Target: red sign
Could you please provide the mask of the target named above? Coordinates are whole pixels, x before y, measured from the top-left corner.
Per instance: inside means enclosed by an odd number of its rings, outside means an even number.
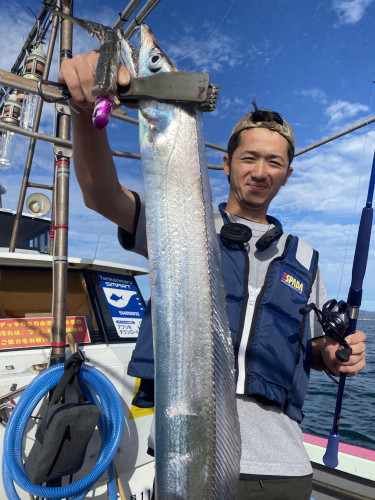
[[[0,319],[0,349],[8,349],[34,347],[50,346],[51,338],[51,318],[41,317],[43,318],[20,318]],[[66,333],[71,332],[76,343],[90,343],[90,339],[85,316],[70,316],[66,318]]]

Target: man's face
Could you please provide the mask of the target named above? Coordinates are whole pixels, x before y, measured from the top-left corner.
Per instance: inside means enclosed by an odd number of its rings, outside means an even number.
[[[228,207],[238,213],[248,210],[255,211],[265,216],[270,203],[277,193],[282,185],[285,185],[293,170],[289,165],[288,150],[288,142],[283,136],[276,132],[263,128],[244,129],[240,134],[239,145],[233,154],[231,164],[229,164],[229,159],[226,155],[223,160],[225,173],[230,176],[230,190],[228,202]]]

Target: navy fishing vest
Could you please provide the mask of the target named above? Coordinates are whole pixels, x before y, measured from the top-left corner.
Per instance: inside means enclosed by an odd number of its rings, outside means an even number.
[[[307,304],[317,269],[318,253],[296,237],[289,235],[283,254],[272,261],[269,265],[264,285],[257,298],[245,355],[246,361],[246,374],[245,385],[247,394],[266,404],[277,405],[285,413],[297,422],[301,422],[303,417],[302,409],[307,389],[311,360],[311,340],[309,319],[308,315],[301,315],[298,310]],[[243,333],[243,327],[248,298],[248,283],[249,261],[247,252],[243,244],[228,244],[219,236],[224,281],[226,293],[227,310],[237,368],[239,363],[237,357]],[[153,345],[151,321],[151,305],[149,301],[141,326],[137,342],[128,367],[128,374],[139,378],[154,379]],[[220,211],[225,219],[222,206]]]

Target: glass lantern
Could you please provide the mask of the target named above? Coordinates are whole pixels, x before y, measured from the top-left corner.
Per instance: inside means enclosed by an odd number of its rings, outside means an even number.
[[[8,94],[3,105],[0,117],[0,121],[14,125],[19,127],[20,119],[21,105],[17,100],[15,94]],[[14,143],[14,132],[9,131],[0,129],[1,134],[0,139],[0,168],[4,170],[9,169],[11,165],[10,161],[10,157],[13,141]]]

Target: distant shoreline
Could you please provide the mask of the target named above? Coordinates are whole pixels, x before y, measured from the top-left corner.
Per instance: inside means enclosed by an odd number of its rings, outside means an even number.
[[[360,310],[359,313],[358,319],[361,320],[375,320],[375,312],[370,311]]]

